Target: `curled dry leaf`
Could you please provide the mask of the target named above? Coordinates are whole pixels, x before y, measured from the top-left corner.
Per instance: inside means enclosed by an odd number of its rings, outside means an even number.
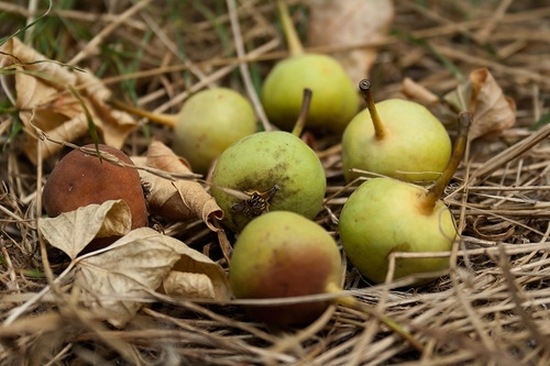
[[[12,38],[0,47],[0,66],[13,72],[16,98],[15,103],[29,138],[24,149],[29,159],[36,164],[38,135],[36,129],[44,131],[52,141],[72,141],[85,135],[88,131],[87,111],[89,113],[107,145],[120,148],[129,133],[136,128],[137,124],[129,114],[110,108],[106,102],[111,93],[100,81],[87,71],[71,69],[58,62],[50,60],[16,38]],[[42,155],[44,159],[59,151],[62,145],[51,141],[44,141]]]
[[[103,252],[95,255],[86,255],[78,262],[74,281],[74,291],[79,295],[81,300],[97,313],[106,317],[107,321],[117,327],[124,327],[135,315],[152,291],[158,288],[175,263],[180,259],[181,255],[193,250],[177,239],[159,233],[151,228],[143,227],[132,231],[114,243]]]
[[[214,231],[218,230],[211,220],[222,220],[223,212],[214,199],[204,188],[200,183],[190,179],[177,179],[178,176],[188,176],[192,173],[186,161],[178,156],[169,148],[161,142],[153,141],[148,149],[146,158],[135,157],[131,158],[137,166],[154,168],[172,175],[176,179],[170,179],[153,174],[144,170],[140,170],[141,179],[148,188],[147,200],[152,213],[176,220],[183,220],[197,217],[206,223],[209,228]]]
[[[490,72],[485,68],[475,70],[470,74],[470,78],[472,85],[472,108],[474,119],[471,133],[474,138],[488,134],[502,131],[513,126],[516,119],[516,106],[514,100],[504,95],[500,87],[495,80]]]
[[[168,295],[176,297],[182,297],[200,299],[210,299],[224,301],[229,300],[231,296],[230,288],[226,273],[220,265],[213,261],[207,256],[193,249],[190,249],[181,255],[181,259],[174,265],[173,269],[164,280],[162,286],[162,290]]]
[[[480,68],[472,71],[467,82],[458,86],[457,89],[446,95],[445,98],[449,103],[461,110],[469,110],[473,116],[473,121],[470,128],[470,138],[472,139],[500,132],[513,126],[516,120],[516,106],[514,100],[504,95],[502,90],[488,69],[484,68]]]
[[[101,204],[91,204],[73,211],[63,213],[56,217],[52,218],[38,218],[38,228],[49,244],[65,252],[71,259],[75,259],[80,252],[96,237],[122,236],[128,233],[131,229],[131,213],[127,204],[122,200],[108,200]]]
[[[394,8],[392,0],[349,0],[345,1],[335,0],[311,0],[310,5],[310,15],[308,35],[308,43],[312,46],[332,46],[337,47],[363,45],[367,43],[375,44],[387,36],[394,18]],[[332,55],[341,62],[351,79],[357,82],[369,76],[369,72],[377,57],[376,47],[362,47],[336,53]]]

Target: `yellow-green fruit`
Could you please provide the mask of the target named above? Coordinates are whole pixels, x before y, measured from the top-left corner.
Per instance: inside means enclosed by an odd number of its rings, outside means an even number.
[[[412,252],[416,253],[450,251],[457,233],[454,221],[450,211],[440,199],[431,210],[422,205],[427,189],[391,178],[375,178],[361,184],[350,196],[342,210],[339,223],[340,236],[343,247],[350,260],[361,273],[370,280],[376,283],[384,282],[388,269],[389,262],[388,257],[393,252]],[[415,258],[397,259],[393,278],[401,278],[408,275],[440,271],[448,268],[449,257],[441,258]]]
[[[340,287],[342,268],[340,252],[333,238],[318,224],[295,213],[286,211],[275,211],[260,216],[249,223],[241,233],[236,241],[229,269],[230,284],[236,298],[243,299],[276,298],[320,294],[326,293]],[[285,326],[311,323],[330,305],[328,301],[319,301],[288,305],[262,306],[248,306],[249,313],[258,320],[277,326]]]
[[[256,119],[252,105],[246,98],[239,93],[227,88],[214,88],[201,91],[191,97],[186,101],[177,117],[177,121],[174,128],[173,150],[188,160],[194,172],[203,174],[207,172],[212,162],[229,146],[240,139],[257,131]]]
[[[268,211],[282,210],[295,212],[308,218],[314,218],[321,210],[326,188],[326,179],[324,169],[316,153],[299,138],[289,132],[279,131],[264,131],[245,137],[229,147],[221,154],[212,174],[212,195],[224,213],[223,223],[237,233],[253,218]],[[232,191],[245,193],[249,199],[238,198]],[[268,197],[265,201],[262,197]]]
[[[399,99],[389,99],[374,104],[383,125],[386,133],[382,139],[377,139],[371,116],[368,109],[363,110],[355,116],[346,129],[342,137],[342,160],[344,175],[348,182],[361,175],[351,172],[352,168],[363,170],[411,182],[425,183],[437,179],[449,160],[452,148],[450,138],[445,128],[437,118],[423,105],[410,101]]]
[[[303,91],[306,87],[311,89],[313,95],[306,124],[306,128],[329,130],[335,132],[342,133],[346,126],[359,109],[359,97],[355,86],[338,61],[327,55],[306,53],[290,57],[277,63],[265,79],[261,93],[261,100],[270,122],[285,130],[290,131],[293,127],[299,115],[302,103]]]

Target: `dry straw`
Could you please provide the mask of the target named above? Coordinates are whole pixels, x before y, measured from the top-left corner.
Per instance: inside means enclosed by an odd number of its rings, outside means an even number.
[[[549,111],[550,73],[546,63],[549,43],[550,9],[534,1],[446,2],[395,0],[394,34],[376,43],[380,54],[370,77],[377,82],[377,100],[398,94],[404,77],[409,77],[439,96],[455,88],[472,69],[487,66],[504,91],[517,102],[517,121],[513,128],[471,142],[468,154],[445,194],[462,234],[451,252],[438,254],[450,257],[451,267],[438,281],[417,289],[408,289],[412,279],[371,287],[348,265],[345,289],[365,303],[398,322],[426,346],[421,354],[376,319],[344,307],[331,307],[322,317],[306,328],[290,332],[272,330],[246,319],[239,302],[217,303],[177,299],[160,294],[136,299],[145,305],[126,329],[113,329],[76,304],[68,292],[69,282],[54,282],[58,272],[56,257],[44,257],[48,248],[35,229],[44,174],[52,169],[52,159],[33,165],[22,156],[20,140],[9,137],[16,118],[6,108],[0,116],[0,138],[4,146],[0,159],[0,365],[47,365],[120,364],[167,365],[367,365],[390,364],[413,365],[529,365],[550,363],[550,262],[549,125],[533,130],[529,128]],[[253,100],[258,114],[262,116],[254,85],[275,61],[286,55],[272,2],[248,0],[199,2],[112,1],[109,9],[88,4],[83,9],[54,9],[46,18],[55,23],[49,37],[39,30],[29,31],[25,39],[33,45],[60,43],[50,54],[65,57],[64,61],[102,73],[102,80],[119,95],[145,108],[161,112],[175,112],[190,93],[216,84],[239,88]],[[316,220],[336,235],[338,213],[353,187],[343,185],[338,140],[327,136],[315,141],[330,178],[326,208]],[[227,269],[225,254],[234,238],[214,234],[197,220],[183,223],[158,222],[155,227],[209,253]],[[151,135],[170,143],[169,130],[140,121],[144,127],[131,134],[124,147],[129,153],[143,153]],[[6,18],[34,20],[31,10],[2,0],[0,10],[6,15],[0,25],[1,34],[13,33],[22,24]],[[293,20],[307,24],[306,5],[315,1],[291,1],[299,7]],[[85,25],[95,37],[79,39],[76,25]],[[361,45],[341,45],[337,51],[369,45],[368,39]],[[452,119],[443,113],[442,118],[453,134]],[[335,48],[318,48],[322,52],[335,52]],[[137,57],[132,64],[125,51]]]

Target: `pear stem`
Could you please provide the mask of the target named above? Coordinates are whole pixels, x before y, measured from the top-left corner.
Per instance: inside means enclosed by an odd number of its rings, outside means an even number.
[[[300,55],[304,53],[304,49],[302,44],[299,38],[295,27],[291,19],[290,12],[289,14],[288,6],[284,0],[277,0],[277,6],[280,17],[282,24],[283,30],[289,50],[290,56],[296,56]]]
[[[364,79],[359,82],[359,89],[365,102],[370,114],[374,129],[376,140],[382,140],[386,135],[386,130],[378,113],[376,109],[374,100],[371,89],[372,89],[372,85],[371,81],[367,79]]]
[[[426,212],[431,212],[436,203],[442,196],[445,189],[455,174],[458,167],[464,156],[467,144],[469,129],[472,117],[469,112],[464,111],[459,114],[458,119],[458,130],[457,135],[453,144],[453,152],[447,165],[438,179],[428,190],[425,195],[425,199],[423,202],[423,206]]]
[[[306,87],[303,91],[303,96],[301,108],[298,118],[291,133],[299,138],[305,126],[306,122],[308,116],[312,98],[312,90]]]
[[[364,304],[352,296],[343,296],[333,299],[333,303],[341,305],[358,311],[369,316],[373,316],[407,341],[416,349],[421,353],[424,351],[424,347],[412,334],[402,327],[392,319],[384,314],[380,314],[377,310]],[[328,293],[339,293],[343,291],[334,283],[332,282],[328,284],[326,291]]]
[[[140,108],[129,105],[119,100],[114,99],[109,102],[115,108],[129,113],[141,117],[146,118],[156,123],[164,125],[170,127],[175,127],[176,122],[177,118],[176,115],[171,114],[157,113],[153,113]]]

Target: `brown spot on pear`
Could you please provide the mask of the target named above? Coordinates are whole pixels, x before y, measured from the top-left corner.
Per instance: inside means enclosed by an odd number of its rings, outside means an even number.
[[[239,235],[231,259],[229,271],[231,287],[236,298],[245,299],[279,298],[327,293],[336,288],[340,288],[342,268],[340,252],[334,240],[326,230],[314,222],[296,213],[285,211],[274,211],[258,217],[250,222]],[[251,305],[246,308],[254,318],[272,325],[282,327],[312,323],[328,306],[330,301],[318,301],[287,305],[259,306]]]

